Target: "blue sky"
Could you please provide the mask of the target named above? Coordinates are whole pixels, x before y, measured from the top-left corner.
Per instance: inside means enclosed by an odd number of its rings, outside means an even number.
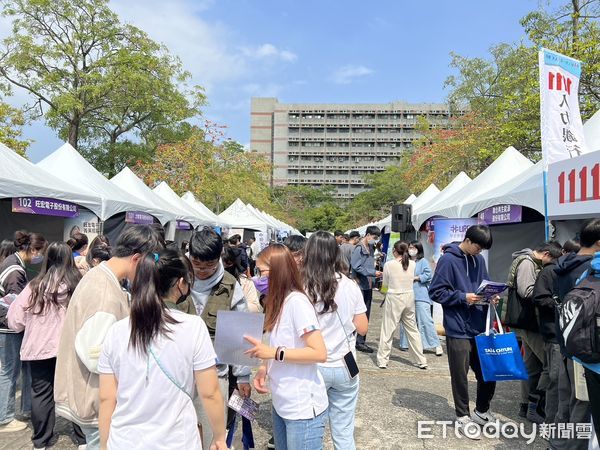
[[[387,102],[395,100],[414,102],[443,102],[448,94],[443,88],[444,81],[451,72],[449,66],[451,51],[468,56],[485,56],[490,46],[502,42],[515,42],[525,38],[518,19],[547,2],[538,0],[496,0],[413,1],[299,0],[112,0],[110,4],[123,20],[142,28],[154,39],[162,42],[181,58],[186,69],[192,73],[194,83],[205,86],[210,105],[205,109],[206,117],[228,127],[227,136],[247,145],[250,139],[249,120],[250,97],[255,96],[276,96],[283,102]],[[37,162],[62,144],[53,132],[40,122],[25,128],[24,137],[35,140],[28,152],[30,159]],[[0,24],[0,36],[10,32],[4,19]],[[19,92],[11,101],[18,104],[27,98]]]

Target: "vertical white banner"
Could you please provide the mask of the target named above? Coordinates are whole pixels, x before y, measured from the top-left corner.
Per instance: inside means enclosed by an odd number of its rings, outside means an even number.
[[[578,91],[581,72],[581,62],[570,57],[542,48],[539,53],[540,95],[542,152],[545,170],[552,163],[566,159],[575,157],[588,152],[584,137],[582,121],[580,114]]]

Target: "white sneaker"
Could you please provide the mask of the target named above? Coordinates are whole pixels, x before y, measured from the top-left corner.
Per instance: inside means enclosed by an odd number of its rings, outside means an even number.
[[[20,421],[16,420],[12,420],[12,421],[4,425],[0,425],[0,433],[16,432],[21,431],[27,428],[27,423],[25,422]]]
[[[33,447],[33,450],[46,450],[46,447],[41,448]]]
[[[476,423],[482,426],[485,426],[486,424],[496,422],[498,419],[489,411],[488,411],[484,413],[479,412],[475,409],[473,413],[471,416],[471,420]]]
[[[87,445],[86,444],[82,444],[78,446],[78,450],[85,450],[87,449]]]
[[[420,369],[425,370],[429,367],[428,366],[427,364],[418,363],[415,363],[414,366]]]
[[[471,420],[470,416],[464,416],[457,418],[455,424],[456,430],[469,439],[474,440],[481,440],[481,429],[479,425],[475,422]]]
[[[435,355],[438,356],[442,356],[443,354],[443,350],[441,345],[435,348]]]

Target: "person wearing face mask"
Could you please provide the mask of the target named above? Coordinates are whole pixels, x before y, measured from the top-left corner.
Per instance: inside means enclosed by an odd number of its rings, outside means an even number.
[[[432,301],[429,296],[428,288],[432,278],[432,271],[428,261],[424,258],[423,245],[418,241],[412,241],[408,248],[408,253],[411,259],[416,262],[413,284],[413,289],[415,297],[415,308],[417,325],[420,333],[423,349],[434,350],[437,356],[443,356],[443,351],[433,320],[431,312]],[[401,333],[400,344],[400,349],[408,349],[408,341],[405,333]]]
[[[215,335],[217,314],[219,310],[234,311],[248,311],[248,305],[242,288],[234,276],[227,272],[222,261],[223,243],[221,236],[210,228],[206,227],[204,229],[196,231],[192,234],[189,245],[189,257],[194,270],[195,280],[191,290],[191,297],[195,313],[204,319],[212,340]],[[237,387],[242,397],[249,397],[251,392],[249,381],[252,368],[244,366],[232,366],[232,374],[237,377]],[[199,424],[202,430],[204,442],[209,443],[213,439],[208,416],[198,401],[195,401]],[[217,364],[217,369],[222,396],[226,403],[228,399],[228,378],[229,366],[225,364]]]
[[[15,420],[16,385],[21,374],[21,415],[27,418],[31,413],[31,375],[28,366],[22,364],[19,356],[24,333],[22,332],[17,333],[7,327],[1,327],[0,332],[0,433],[19,431],[26,428],[26,422]],[[14,236],[15,253],[6,257],[0,265],[0,297],[9,296],[14,297],[20,294],[25,288],[28,282],[26,264],[37,265],[42,263],[47,242],[40,234],[17,231]]]
[[[202,449],[196,422],[196,415],[192,399],[195,386],[207,412],[214,438],[210,448],[216,450],[226,450],[223,406],[215,364],[216,356],[206,325],[199,317],[183,313],[177,309],[176,303],[188,294],[194,278],[192,264],[179,250],[167,249],[154,253],[146,253],[140,260],[132,286],[130,315],[112,326],[106,336],[98,365],[100,376],[100,404],[99,425],[102,449]]]
[[[545,362],[544,340],[540,332],[533,296],[535,283],[544,266],[551,263],[562,255],[562,248],[557,242],[549,241],[539,245],[533,250],[527,248],[512,254],[513,261],[509,270],[508,281],[509,288],[505,315],[503,323],[511,328],[521,340],[524,361],[530,379],[521,381],[521,403],[519,415],[526,418],[530,421],[539,424],[543,423],[545,419],[545,393],[550,381],[547,370],[544,370]]]
[[[375,279],[382,276],[382,272],[376,270],[374,258],[374,249],[381,235],[381,230],[376,226],[369,226],[366,230],[365,236],[355,247],[352,252],[351,261],[352,276],[357,282],[362,292],[364,302],[367,309],[366,312],[368,319],[370,316],[373,289],[375,285]],[[373,353],[374,350],[366,344],[366,333],[365,336],[358,334],[356,344],[356,350],[367,353]]]
[[[485,331],[486,316],[489,312],[489,305],[480,303],[484,298],[475,294],[482,281],[489,278],[484,257],[480,254],[482,250],[491,248],[493,241],[490,228],[484,225],[473,225],[467,229],[464,240],[460,244],[452,243],[446,246],[444,253],[438,261],[429,291],[432,300],[441,304],[443,308],[448,358],[452,391],[455,406],[457,430],[473,440],[481,437],[471,431],[474,426],[493,423],[496,419],[489,409],[495,390],[496,382],[484,382],[474,337]],[[474,371],[477,381],[476,409],[471,417],[469,413],[468,367]]]
[[[55,377],[54,396],[57,414],[79,425],[86,437],[87,450],[99,450],[100,440],[98,425],[98,414],[99,410],[98,389],[99,378],[98,361],[104,340],[110,327],[119,320],[128,317],[130,310],[129,294],[123,290],[119,280],[126,279],[130,282],[134,280],[138,263],[144,254],[160,251],[164,244],[159,234],[151,226],[142,225],[132,225],[124,230],[118,239],[111,258],[95,267],[84,275],[74,292],[68,307],[58,350]]]

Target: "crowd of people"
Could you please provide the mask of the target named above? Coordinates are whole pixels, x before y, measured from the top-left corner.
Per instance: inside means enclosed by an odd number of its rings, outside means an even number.
[[[335,450],[354,450],[354,427],[360,380],[355,351],[375,352],[366,342],[374,287],[386,295],[375,363],[382,371],[388,367],[394,334],[401,323],[400,348],[407,349],[414,366],[427,370],[426,350],[442,357],[443,349],[432,318],[432,301],[443,306],[445,339],[458,430],[497,421],[491,409],[496,383],[484,381],[474,338],[485,331],[486,319],[499,299],[487,301],[475,292],[488,275],[482,251],[493,246],[492,232],[486,225],[470,226],[463,241],[448,244],[433,270],[419,241],[391,243],[393,259],[376,261],[382,230],[370,225],[364,234],[317,231],[307,239],[296,235],[261,249],[253,239],[245,245],[238,234],[225,239],[211,228],[198,229],[180,246],[166,240],[159,226],[131,225],[124,230],[114,245],[100,235],[90,243],[85,235],[76,232],[67,242],[48,242],[39,234],[20,231],[0,245],[0,295],[7,308],[0,324],[0,434],[23,430],[31,418],[33,449],[51,448],[55,441],[55,414],[73,422],[72,438],[80,450],[152,448],[229,448],[236,425],[236,413],[226,405],[234,390],[243,398],[270,392],[272,401],[272,434],[269,449],[322,449],[325,428],[328,424]],[[598,430],[600,377],[597,365],[585,365],[590,402],[575,397],[574,363],[560,349],[555,309],[583,274],[600,272],[600,227],[600,218],[584,223],[577,243],[546,242],[516,253],[509,271],[508,297],[502,306],[504,322],[518,334],[529,379],[522,382],[520,415],[535,423],[589,423],[592,416]],[[213,347],[219,310],[264,313],[264,340],[247,337],[248,355],[261,361],[254,377],[250,367],[219,363]],[[587,442],[551,436],[550,448],[587,448]],[[474,371],[477,381],[475,411],[469,409],[468,371]],[[252,435],[250,422],[242,418],[243,436]],[[17,385],[21,390],[20,417],[16,413]],[[30,266],[41,265],[38,273],[29,281]]]

